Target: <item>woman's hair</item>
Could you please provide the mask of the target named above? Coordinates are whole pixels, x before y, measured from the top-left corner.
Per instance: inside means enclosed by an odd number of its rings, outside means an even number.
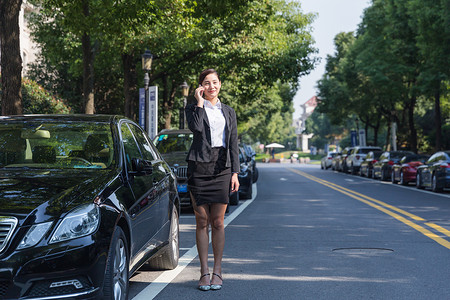
[[[202,84],[203,80],[204,82],[205,77],[209,75],[210,74],[215,74],[218,78],[220,82],[220,77],[218,73],[215,69],[209,68],[211,69],[207,69],[203,71],[202,71],[199,77],[199,84]]]

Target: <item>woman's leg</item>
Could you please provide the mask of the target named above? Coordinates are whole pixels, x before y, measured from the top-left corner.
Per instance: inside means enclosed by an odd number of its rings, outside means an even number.
[[[200,271],[202,275],[209,273],[208,260],[209,236],[209,207],[207,204],[198,206],[196,205],[194,199],[192,202],[196,220],[196,241],[200,262]],[[200,279],[199,285],[209,285],[210,276],[205,276]]]
[[[213,273],[219,274],[221,276],[222,272],[221,267],[225,240],[224,223],[224,216],[227,208],[227,204],[216,203],[210,205],[210,215],[212,231],[212,244],[214,256],[214,264]],[[211,280],[211,284],[222,284],[222,280],[217,276],[212,276]]]

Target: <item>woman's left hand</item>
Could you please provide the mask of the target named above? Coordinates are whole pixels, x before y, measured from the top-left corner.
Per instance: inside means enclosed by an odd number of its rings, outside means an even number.
[[[239,188],[240,184],[239,185],[238,175],[237,173],[233,173],[232,175],[231,182],[231,188],[232,192],[237,192]]]

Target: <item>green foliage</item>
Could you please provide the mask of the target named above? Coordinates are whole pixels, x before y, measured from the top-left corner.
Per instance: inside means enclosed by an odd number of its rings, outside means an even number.
[[[47,91],[41,86],[34,81],[29,79],[24,78],[22,81],[22,98],[23,114],[66,114],[71,113],[71,109],[64,100],[58,97],[51,94]],[[0,91],[1,94],[1,88]]]
[[[219,1],[194,0],[148,1],[139,0],[119,1],[89,1],[89,15],[82,14],[80,2],[62,0],[40,1],[34,0],[44,8],[32,20],[35,39],[42,48],[42,56],[33,73],[33,77],[46,87],[66,97],[75,111],[84,111],[80,96],[82,88],[82,62],[80,36],[85,32],[90,35],[96,55],[94,68],[96,113],[123,113],[123,95],[124,85],[127,81],[123,72],[131,71],[135,76],[132,83],[135,87],[142,86],[143,73],[140,67],[140,56],[147,48],[155,55],[150,76],[151,85],[157,85],[159,89],[159,102],[160,128],[169,128],[178,123],[178,110],[182,103],[179,86],[185,79],[191,87],[191,95],[197,84],[197,78],[202,69],[213,67],[219,71],[223,83],[221,100],[236,109],[239,123],[239,133],[251,141],[292,140],[292,101],[300,77],[308,73],[316,62],[310,25],[315,16],[302,13],[299,3],[285,0]],[[123,63],[124,55],[131,57],[133,62],[130,70]],[[256,130],[255,126],[266,126]]]
[[[22,85],[23,105],[24,110],[24,114],[66,114],[71,113],[71,108],[67,105],[63,99],[56,97],[52,95],[41,86],[35,82],[29,79],[23,79]]]
[[[340,33],[335,37],[336,53],[327,58],[326,72],[318,83],[320,99],[317,110],[327,115],[332,124],[345,125],[348,119],[359,119],[368,133],[368,144],[389,146],[390,140],[380,137],[390,133],[390,122],[395,122],[398,128],[397,139],[398,147],[405,147],[415,151],[430,151],[434,148],[443,148],[449,138],[444,133],[444,129],[450,123],[448,105],[449,91],[448,87],[450,67],[450,52],[449,31],[448,0],[436,1],[402,0],[394,1],[374,0],[371,6],[365,10],[363,18],[356,34],[351,33]],[[437,137],[434,141],[430,138],[440,132],[442,126],[442,139]],[[320,120],[315,119],[316,126],[321,125]],[[434,105],[427,105],[431,101],[435,101]],[[437,104],[440,110],[435,110]]]

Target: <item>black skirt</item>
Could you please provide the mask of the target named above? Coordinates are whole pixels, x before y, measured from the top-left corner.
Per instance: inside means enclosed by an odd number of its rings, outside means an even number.
[[[230,187],[231,181],[231,168],[226,168],[226,149],[222,147],[212,148],[211,162],[204,162],[188,161],[188,187],[193,201],[199,206],[204,204],[219,203],[227,204],[229,200]]]

